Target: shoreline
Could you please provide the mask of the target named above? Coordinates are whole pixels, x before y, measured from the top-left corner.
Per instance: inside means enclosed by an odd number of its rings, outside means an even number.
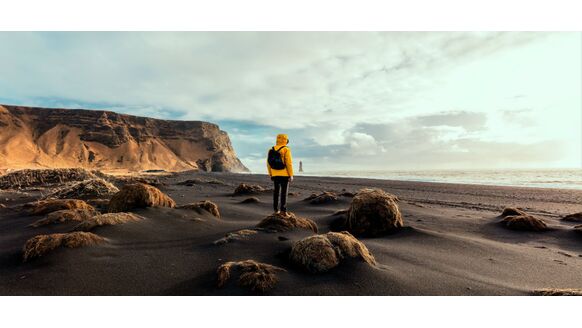
[[[497,181],[488,181],[484,180],[480,181],[455,180],[453,177],[448,179],[444,178],[440,179],[436,178],[416,178],[412,177],[408,178],[391,177],[368,175],[359,175],[329,174],[321,174],[317,173],[311,174],[300,174],[303,176],[327,177],[340,178],[356,178],[378,180],[403,181],[437,183],[451,184],[472,185],[499,186],[536,188],[553,189],[582,190],[582,169],[570,169],[573,171],[579,171],[580,175],[580,184],[573,181],[558,181],[520,182],[509,182],[505,183]],[[479,170],[473,171],[464,171],[467,172],[476,173],[483,172]],[[458,171],[450,170],[449,173],[454,173]],[[521,170],[514,170],[514,172],[521,172]],[[507,174],[511,174],[511,171],[507,171]],[[416,171],[410,171],[412,174]],[[439,173],[443,171],[435,171]]]
[[[361,180],[368,180],[372,183],[385,181],[386,182],[402,183],[423,184],[453,186],[486,187],[490,187],[514,189],[526,189],[554,191],[565,191],[582,192],[582,186],[580,189],[572,188],[546,187],[527,186],[523,185],[501,184],[476,183],[460,182],[427,181],[423,180],[392,179],[381,177],[338,176],[330,175],[312,175],[296,174],[295,177],[309,178],[330,179]],[[250,172],[252,173],[236,172],[238,173],[230,172],[202,172],[198,174],[235,174],[255,176],[267,176],[267,174],[258,173]]]

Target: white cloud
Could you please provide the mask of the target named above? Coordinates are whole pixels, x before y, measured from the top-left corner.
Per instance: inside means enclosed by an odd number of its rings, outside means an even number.
[[[354,129],[363,124],[389,125],[393,136],[407,135],[424,143],[413,145],[416,150],[443,147],[452,151],[468,148],[453,141],[464,138],[490,143],[510,142],[533,148],[532,144],[557,141],[565,150],[558,161],[563,166],[579,165],[581,144],[580,127],[580,45],[578,33],[205,33],[0,33],[0,98],[13,99],[25,104],[43,104],[45,99],[63,99],[65,103],[109,103],[112,110],[164,118],[220,120],[242,120],[302,134],[290,138],[308,140],[339,152],[343,149],[364,149],[363,154],[371,153],[375,142],[386,149],[411,146],[407,138],[384,139],[371,132]],[[234,131],[233,136],[248,144],[266,142],[268,137]],[[527,153],[509,166],[530,165],[534,159]],[[528,111],[508,119],[507,112],[522,109]],[[472,143],[473,148],[484,144]]]
[[[385,152],[385,149],[377,142],[373,136],[364,133],[356,132],[352,132],[347,135],[346,139],[349,145],[350,150],[353,155],[373,155]]]

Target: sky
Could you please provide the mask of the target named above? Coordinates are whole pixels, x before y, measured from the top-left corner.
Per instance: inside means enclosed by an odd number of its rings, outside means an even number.
[[[206,32],[162,33],[0,32],[0,103],[51,107],[105,109],[128,114],[178,120],[204,120],[216,123],[229,134],[236,151],[245,165],[255,172],[264,172],[266,152],[273,145],[277,133],[288,133],[295,163],[301,160],[308,171],[375,170],[582,168],[582,33],[404,32]]]

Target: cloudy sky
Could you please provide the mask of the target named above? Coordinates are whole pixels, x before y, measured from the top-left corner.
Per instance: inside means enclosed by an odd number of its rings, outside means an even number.
[[[580,33],[212,33],[4,33],[0,34],[0,103],[73,108],[107,109],[130,114],[169,119],[213,121],[228,132],[241,159],[251,170],[263,172],[265,154],[279,132],[289,133],[295,160],[302,160],[311,171],[406,169],[471,169],[581,167],[582,151],[581,133],[582,37]]]

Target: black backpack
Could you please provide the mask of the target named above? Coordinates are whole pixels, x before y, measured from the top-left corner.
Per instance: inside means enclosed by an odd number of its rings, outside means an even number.
[[[276,150],[275,151],[275,147],[273,147],[269,150],[268,157],[268,163],[271,168],[276,170],[280,170],[285,169],[286,165],[284,162],[280,152],[280,150],[287,146],[283,146]]]

